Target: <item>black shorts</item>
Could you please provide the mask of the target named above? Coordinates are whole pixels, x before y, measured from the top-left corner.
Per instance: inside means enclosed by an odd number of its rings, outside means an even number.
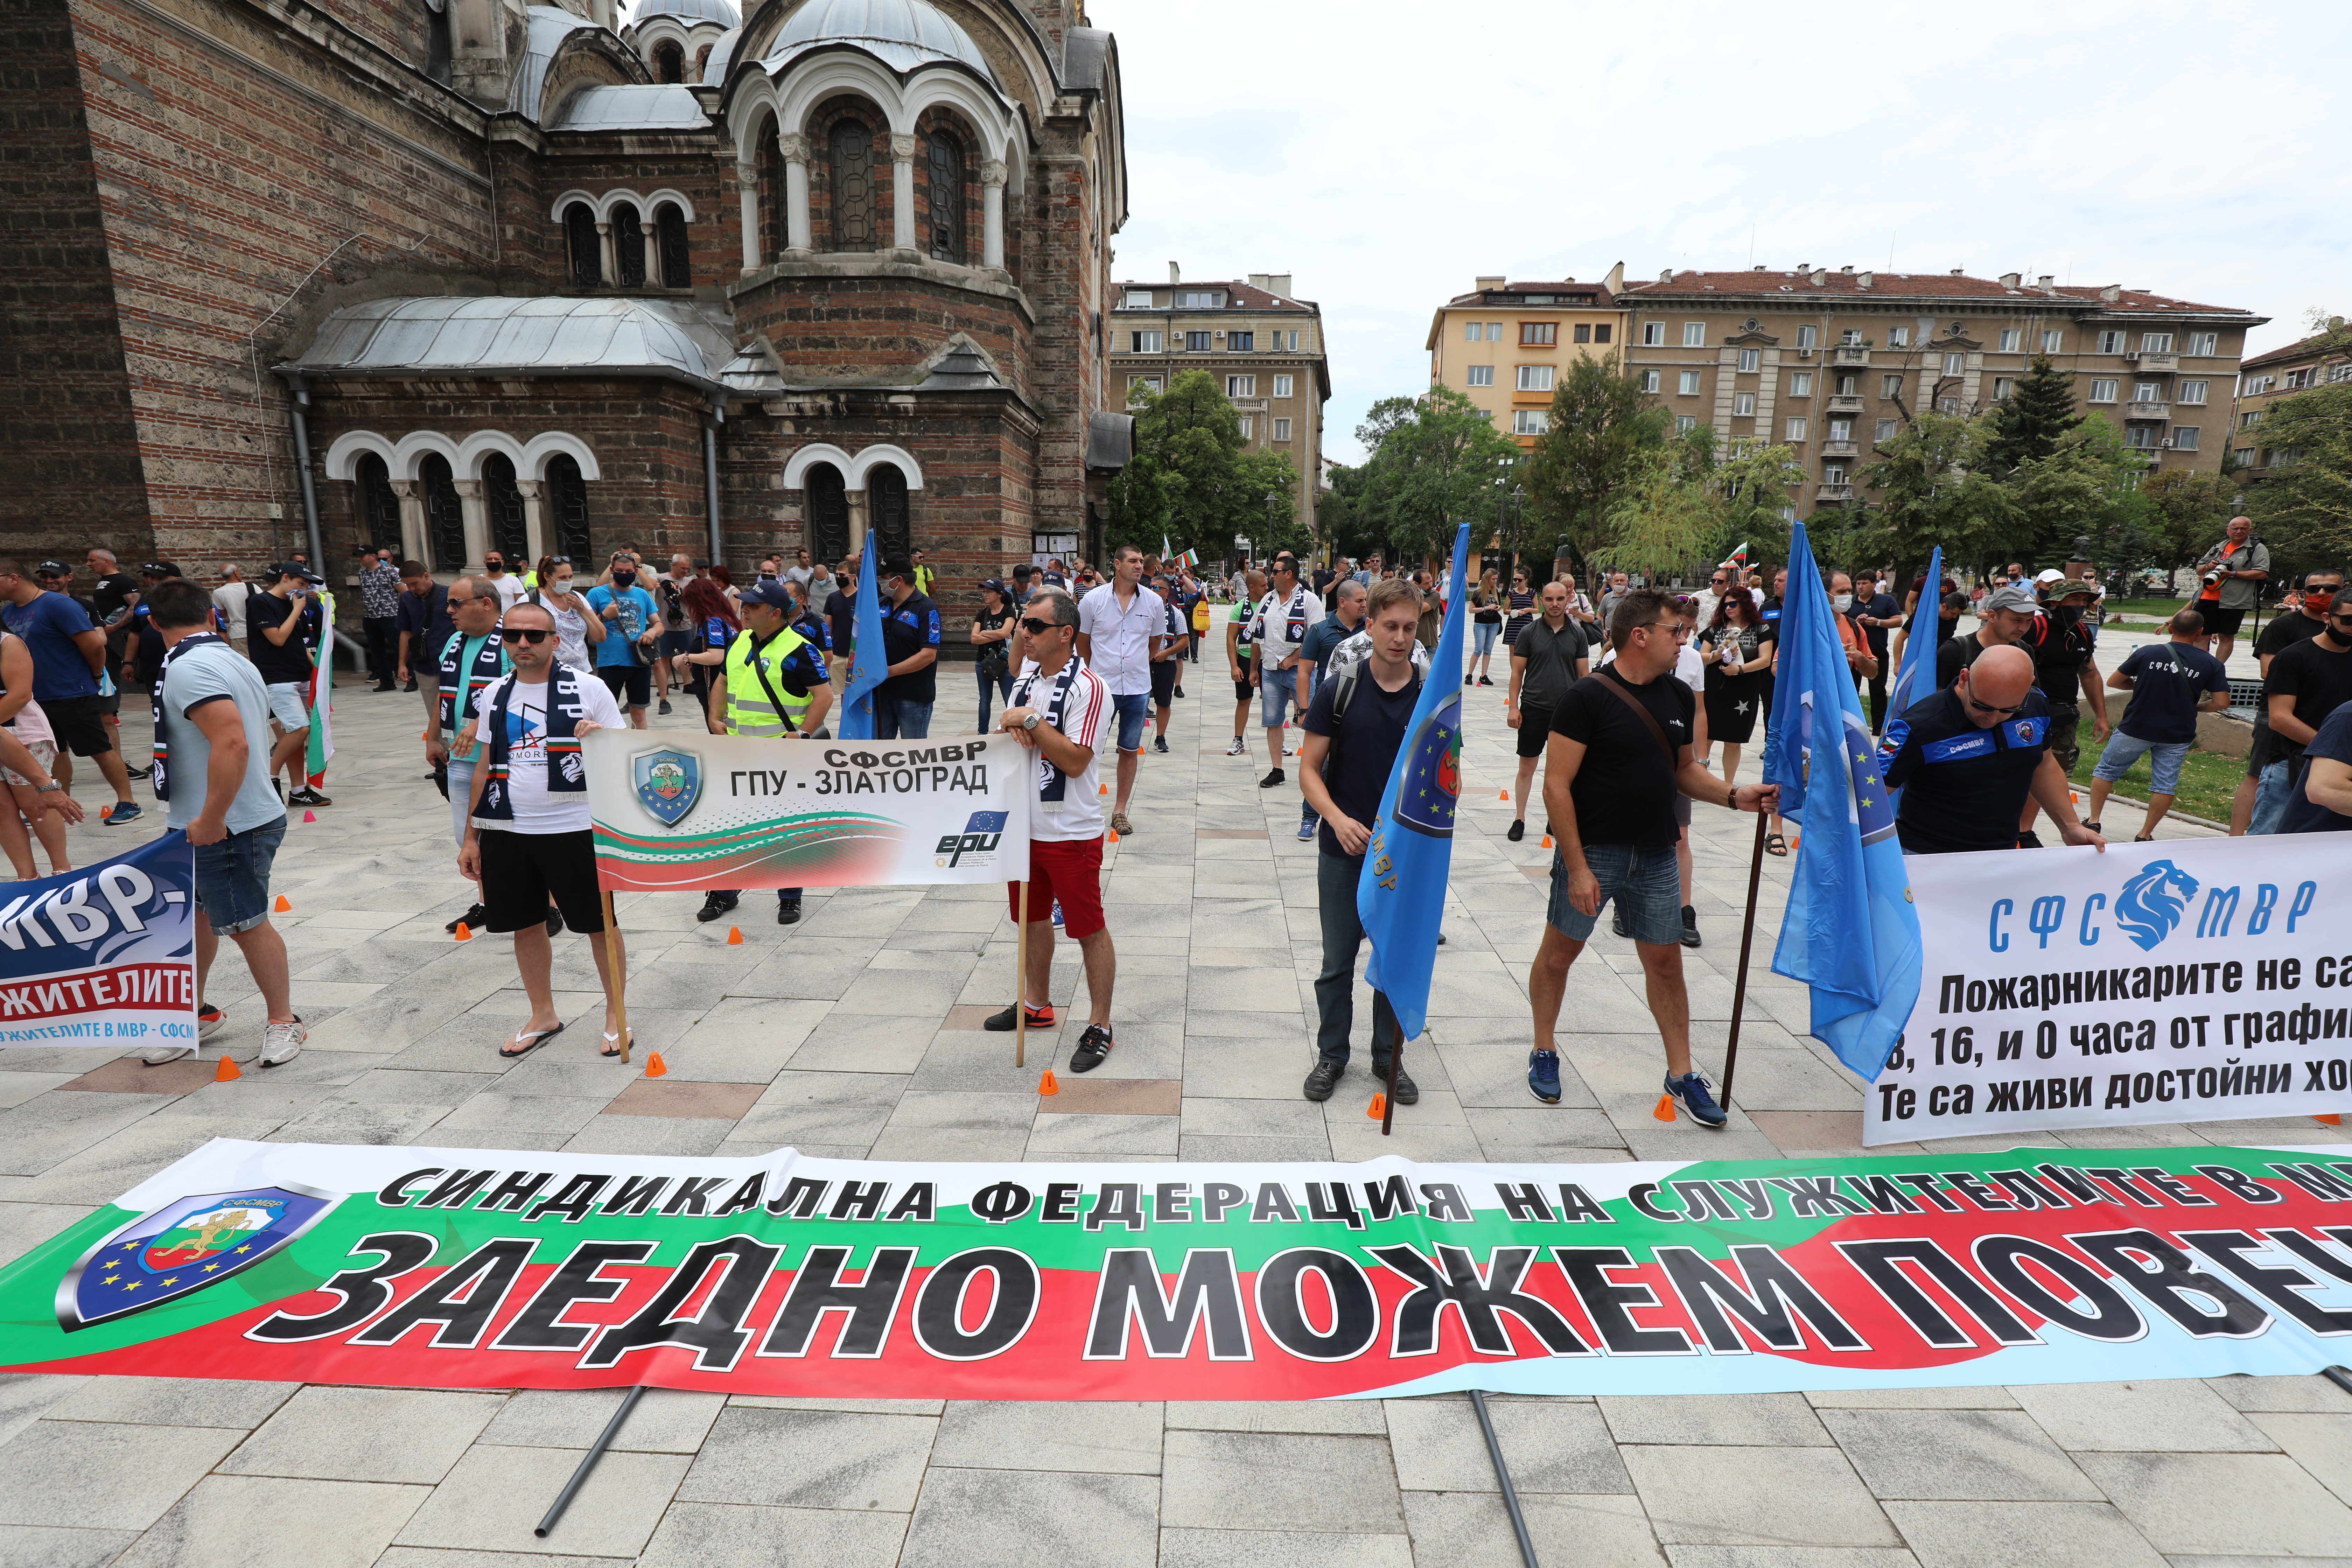
[[[1521,705],[1522,723],[1517,733],[1517,755],[1522,759],[1541,758],[1545,753],[1553,721],[1553,709]]]
[[[649,666],[632,664],[627,666],[602,665],[597,668],[597,674],[620,705],[629,709],[642,710],[649,705],[651,688]]]
[[[1179,662],[1173,658],[1155,662],[1150,665],[1152,700],[1156,707],[1165,708],[1171,705],[1180,672]]]
[[[74,755],[87,757],[100,755],[115,750],[103,717],[105,699],[96,695],[74,698],[41,700],[39,704],[61,748]]]
[[[525,834],[501,829],[486,829],[478,833],[482,901],[488,912],[484,928],[494,933],[509,933],[544,922],[551,900],[572,931],[587,934],[603,932],[602,894],[598,883],[590,830],[551,834]]]
[[[698,651],[698,639],[692,633],[683,630],[668,630],[660,634],[657,644],[657,655],[664,658],[675,658]]]
[[[2235,637],[2241,628],[2248,611],[2244,608],[2227,608],[2200,605],[2196,606],[2203,617],[2207,634]]]
[[[2253,730],[2247,758],[2246,777],[2257,780],[2271,760],[2273,731],[2264,724],[2256,726]]]
[[[1235,694],[1237,702],[1248,702],[1255,696],[1255,689],[1246,678],[1234,682]]]

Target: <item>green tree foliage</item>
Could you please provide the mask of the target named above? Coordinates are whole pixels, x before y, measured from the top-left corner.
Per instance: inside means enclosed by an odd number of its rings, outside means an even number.
[[[1942,545],[1948,567],[1981,563],[2015,547],[2021,512],[2008,488],[1989,475],[1984,453],[1991,433],[1985,416],[1972,418],[1923,409],[1874,449],[1874,460],[1859,470],[1858,480],[1876,495],[1854,537],[1854,549],[1864,558],[1888,560],[1906,570],[1924,563],[1932,546]]]
[[[1555,388],[1548,431],[1538,437],[1527,467],[1525,482],[1532,523],[1528,542],[1539,548],[1549,540],[1554,555],[1568,554],[1582,577],[1590,577],[1589,558],[1612,541],[1612,511],[1638,478],[1654,483],[1645,458],[1668,445],[1673,419],[1654,395],[1642,391],[1637,372],[1624,368],[1613,355],[1575,359]]]
[[[1519,456],[1517,444],[1498,432],[1486,414],[1460,393],[1439,384],[1422,397],[1389,397],[1374,404],[1356,435],[1370,455],[1361,468],[1362,485],[1349,503],[1349,525],[1368,549],[1381,548],[1391,560],[1420,559],[1449,552],[1455,529],[1466,521],[1478,534],[1495,520],[1496,480]]]
[[[1637,451],[1608,511],[1609,535],[1600,553],[1609,567],[1655,574],[1711,563],[1744,542],[1749,544],[1751,560],[1785,560],[1790,529],[1780,514],[1803,481],[1803,470],[1789,447],[1751,447],[1719,458],[1711,431],[1701,429]]]
[[[2006,480],[2016,505],[2022,528],[2006,547],[2040,563],[2053,563],[2066,557],[2075,538],[2090,537],[2099,559],[2136,564],[2150,552],[2154,537],[2150,528],[2152,509],[2141,487],[2154,465],[2147,457],[2124,446],[2116,427],[2103,417],[2091,417],[2063,435],[2046,456],[2025,458]]]
[[[2290,454],[2283,464],[2263,470],[2263,478],[2248,487],[2248,511],[2274,557],[2289,558],[2305,567],[2338,563],[2352,556],[2352,383],[2328,383],[2271,404],[2260,426],[2261,442],[2273,453]]]
[[[1132,542],[1155,552],[1164,535],[1175,550],[1197,549],[1205,561],[1225,558],[1237,533],[1265,546],[1299,548],[1307,542],[1307,531],[1297,516],[1295,504],[1269,508],[1265,495],[1296,496],[1298,478],[1286,454],[1245,451],[1237,416],[1213,374],[1189,370],[1175,376],[1165,391],[1139,390],[1131,405],[1136,420],[1134,456],[1110,487],[1109,543]]]
[[[2198,473],[2184,469],[2166,469],[2150,476],[2142,482],[2141,493],[2147,503],[2144,548],[2134,553],[2128,539],[2116,541],[2114,550],[2099,558],[2125,571],[2153,567],[2169,573],[2194,562],[2206,547],[2221,538],[2233,508],[2236,486],[2227,476]]]
[[[2008,400],[1994,405],[1990,412],[1990,432],[1984,453],[1986,467],[1998,477],[2006,477],[2032,461],[2047,459],[2058,451],[2062,440],[2084,424],[2084,416],[2076,412],[2072,379],[2043,356],[2036,355],[2025,375],[2018,379]]]

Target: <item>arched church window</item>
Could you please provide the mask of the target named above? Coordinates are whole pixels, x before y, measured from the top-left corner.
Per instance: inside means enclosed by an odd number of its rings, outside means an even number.
[[[688,225],[680,208],[675,203],[663,203],[655,212],[656,247],[660,262],[662,284],[667,288],[679,289],[690,287],[692,283]]]
[[[616,280],[623,287],[643,287],[647,278],[646,237],[639,214],[635,205],[625,203],[614,206],[610,221],[615,255]]]
[[[502,454],[487,455],[482,467],[485,509],[490,544],[501,552],[509,564],[529,561],[524,503],[512,461]]]
[[[419,464],[419,479],[425,500],[425,531],[431,569],[446,574],[461,571],[469,564],[466,544],[462,504],[449,463],[437,454],[428,454]]]
[[[560,453],[549,458],[546,468],[548,514],[552,530],[551,553],[570,555],[576,562],[586,562],[592,555],[586,483],[575,458]]]
[[[911,526],[908,486],[903,473],[896,465],[886,462],[875,465],[867,474],[867,489],[872,525],[877,533],[885,556],[911,552]]]
[[[675,42],[665,42],[656,47],[654,60],[657,82],[665,84],[678,84],[684,81],[684,52]]]
[[[876,206],[874,185],[873,137],[865,125],[856,120],[844,120],[832,130],[829,145],[832,248],[837,251],[866,251],[875,248]]]
[[[959,265],[965,261],[964,180],[965,161],[962,145],[952,134],[937,130],[927,137],[928,184],[928,209],[925,226],[927,252],[934,258]]]
[[[576,202],[566,207],[563,216],[567,245],[570,279],[573,286],[593,289],[602,282],[601,245],[593,209],[585,203]]]
[[[804,478],[814,558],[836,563],[848,554],[851,542],[845,480],[837,467],[822,462],[812,466]]]
[[[361,542],[372,545],[389,544],[404,549],[397,494],[393,490],[385,459],[373,454],[362,454],[354,468],[356,502],[355,521]]]

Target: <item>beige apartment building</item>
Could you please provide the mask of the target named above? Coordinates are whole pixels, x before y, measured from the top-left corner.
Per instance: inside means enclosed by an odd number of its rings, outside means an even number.
[[[1431,357],[1431,381],[1465,395],[1526,449],[1546,427],[1556,382],[1574,358],[1622,353],[1625,315],[1614,298],[1623,275],[1622,262],[1601,282],[1514,282],[1498,276],[1476,278],[1474,291],[1455,297],[1434,311],[1426,345]]]
[[[1142,389],[1164,389],[1175,374],[1203,369],[1216,376],[1238,415],[1246,449],[1283,452],[1290,457],[1297,479],[1290,500],[1295,519],[1311,529],[1323,471],[1323,409],[1332,392],[1318,304],[1292,297],[1292,274],[1249,274],[1246,280],[1186,281],[1173,262],[1166,284],[1130,282],[1115,285],[1111,326],[1111,387],[1132,397]]]
[[[1793,447],[1810,477],[1797,510],[1855,500],[1857,473],[1909,408],[1970,414],[2004,399],[2038,354],[2073,377],[2079,409],[2116,423],[2126,446],[2144,450],[2163,468],[2217,472],[2230,446],[2231,400],[2247,331],[2268,320],[2240,309],[2196,304],[2125,287],[2057,286],[2051,277],[1902,274],[1808,267],[1785,271],[1759,267],[1744,272],[1670,271],[1613,291],[1624,313],[1629,363],[1685,430],[1706,423],[1725,447],[1780,443]]]
[[[2327,331],[2251,358],[2242,364],[2229,437],[2241,479],[2256,483],[2271,470],[2292,461],[2293,453],[2270,447],[2261,428],[2272,403],[2319,385],[2352,381],[2352,340],[2347,340],[2344,317],[2330,317]]]

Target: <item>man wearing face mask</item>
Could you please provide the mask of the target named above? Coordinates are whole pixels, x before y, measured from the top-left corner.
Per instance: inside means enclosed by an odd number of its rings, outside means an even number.
[[[2096,666],[2092,646],[2092,632],[2083,615],[2091,596],[2090,585],[2054,569],[2042,572],[2035,581],[2042,608],[2019,642],[2035,660],[2036,683],[2049,704],[2051,718],[2047,745],[2070,778],[2079,756],[2078,731],[2082,705],[2088,705],[2096,741],[2103,746],[2108,733],[2103,678]],[[2019,822],[2019,847],[2042,847],[2034,827],[2042,807],[2029,795]]]

